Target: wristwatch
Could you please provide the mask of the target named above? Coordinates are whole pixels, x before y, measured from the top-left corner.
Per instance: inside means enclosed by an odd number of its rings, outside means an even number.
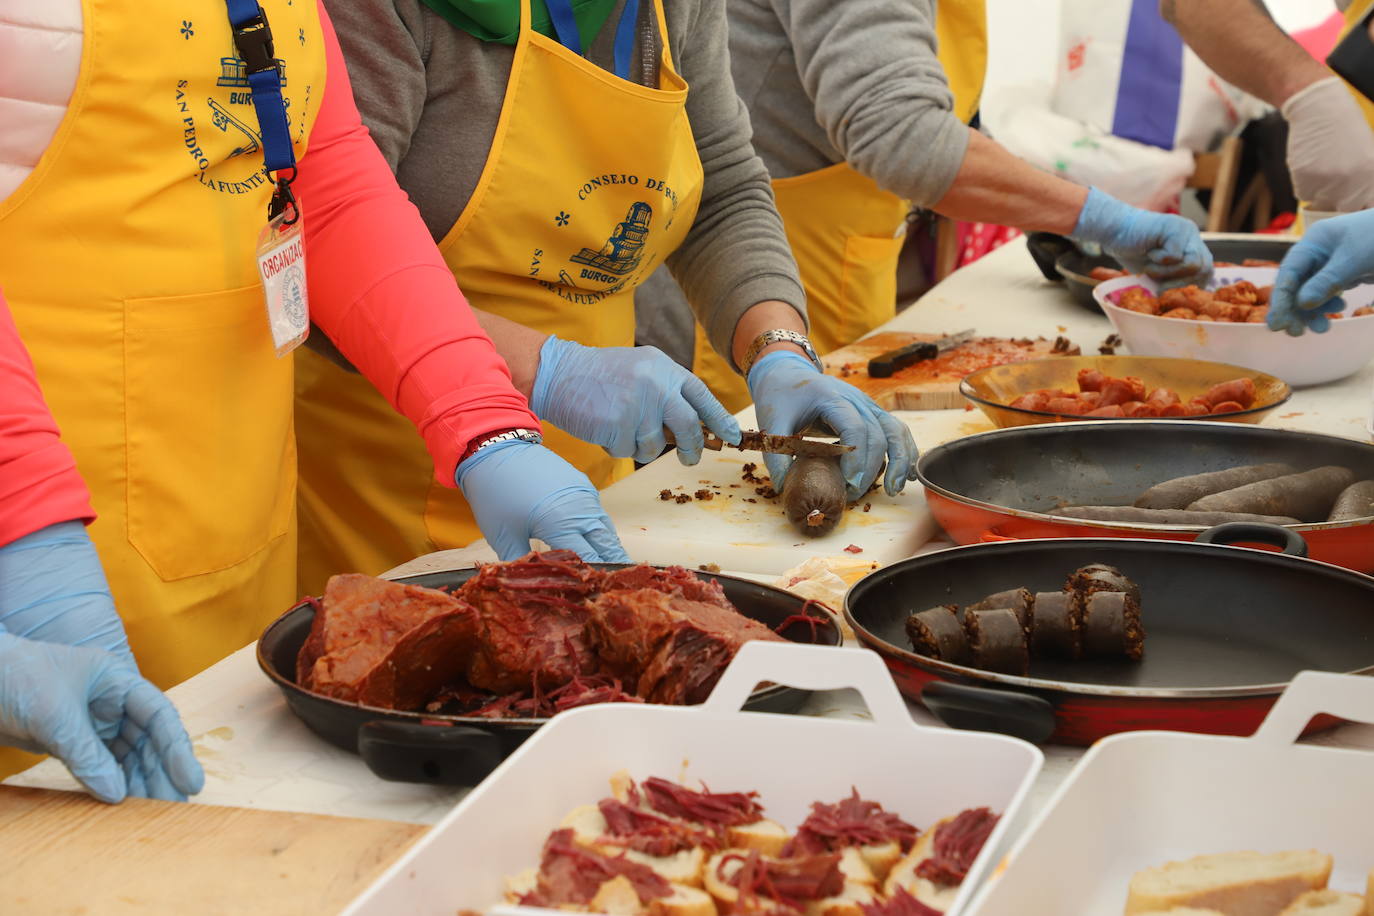
[[[763,332],[754,339],[748,348],[740,364],[741,373],[747,376],[759,354],[764,348],[774,343],[791,343],[800,347],[819,371],[824,372],[824,366],[807,337],[803,334],[787,329],[772,329]]]
[[[468,458],[484,447],[502,442],[513,441],[523,441],[537,445],[542,443],[542,434],[537,430],[525,428],[515,428],[488,435],[470,444],[460,459],[459,463]]]

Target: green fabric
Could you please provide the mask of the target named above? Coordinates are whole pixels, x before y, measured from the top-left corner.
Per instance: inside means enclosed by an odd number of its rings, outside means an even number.
[[[519,34],[521,0],[420,0],[455,27],[470,34],[483,41],[515,45]],[[592,43],[615,7],[617,0],[571,0],[584,52]],[[533,30],[556,40],[551,18],[544,0],[530,0]]]

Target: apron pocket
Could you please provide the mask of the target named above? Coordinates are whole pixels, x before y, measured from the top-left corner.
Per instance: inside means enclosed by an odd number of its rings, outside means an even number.
[[[293,517],[296,474],[292,400],[292,360],[275,357],[259,285],[227,291],[171,297],[126,300],[124,340],[128,539],[163,580],[175,580],[224,569],[242,562],[287,532]]]
[[[905,239],[904,235],[895,237],[852,236],[846,237],[840,300],[845,304],[841,316],[840,338],[831,349],[847,345],[894,316],[896,312],[896,277],[898,258]]]

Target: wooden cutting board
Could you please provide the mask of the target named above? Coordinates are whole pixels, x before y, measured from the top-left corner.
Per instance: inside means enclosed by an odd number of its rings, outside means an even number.
[[[873,378],[867,375],[867,361],[877,356],[918,341],[934,341],[944,335],[907,332],[881,332],[823,356],[827,372],[841,378],[866,392],[882,407],[889,410],[928,410],[962,408],[967,403],[959,392],[959,383],[965,375],[988,366],[1061,355],[1077,355],[1079,350],[1074,347],[1056,354],[1054,340],[980,337],[948,351],[935,360],[914,364],[887,378]]]
[[[163,913],[190,914],[320,914],[337,912],[357,895],[426,828],[416,824],[135,799],[111,807],[78,793],[0,786],[0,913],[83,914]]]

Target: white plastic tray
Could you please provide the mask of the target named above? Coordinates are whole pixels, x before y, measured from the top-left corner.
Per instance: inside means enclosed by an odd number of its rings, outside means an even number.
[[[1250,849],[1265,851],[1313,848],[1335,856],[1331,887],[1362,894],[1367,873],[1374,864],[1374,756],[1368,751],[1314,746],[1294,743],[1315,714],[1328,713],[1353,721],[1374,722],[1374,678],[1312,671],[1299,673],[1252,738],[1220,737],[1168,732],[1135,732],[1109,737],[1092,748],[1012,850],[1004,867],[984,886],[970,916],[1109,916],[1123,912],[1130,878],[1137,870],[1203,854]]]
[[[1040,751],[1028,743],[1004,736],[926,727],[915,724],[878,655],[868,651],[752,642],[744,645],[704,705],[693,708],[613,704],[575,709],[556,717],[510,757],[347,909],[346,914],[452,914],[462,908],[488,910],[502,902],[505,877],[537,863],[544,839],[569,810],[608,795],[608,776],[625,768],[638,780],[653,775],[695,783],[702,779],[715,791],[759,790],[767,814],[791,829],[804,820],[813,801],[838,801],[854,788],[921,828],[969,807],[988,806],[1004,815],[976,861],[950,914],[961,912],[988,865],[1005,846],[1017,812],[1044,760]],[[814,690],[857,688],[869,708],[872,722],[832,720],[740,711],[742,703],[761,680]]]

